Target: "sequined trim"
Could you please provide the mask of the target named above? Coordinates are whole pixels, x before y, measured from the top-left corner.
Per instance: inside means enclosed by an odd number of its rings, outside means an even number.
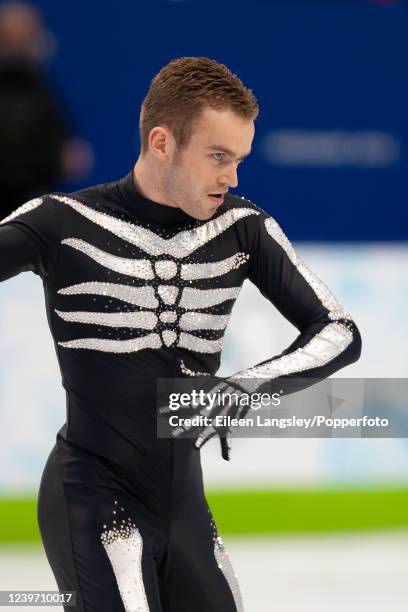
[[[81,239],[70,238],[62,240],[61,244],[69,246],[85,254],[102,266],[118,273],[143,279],[150,280],[154,278],[154,274],[151,262],[145,259],[134,259],[119,257],[105,252]]]
[[[148,286],[138,287],[134,287],[120,284],[99,282],[84,282],[58,290],[58,293],[66,295],[88,294],[95,295],[102,295],[116,298],[134,305],[155,309],[159,306],[159,302],[155,296],[153,287]]]
[[[159,334],[153,333],[139,338],[127,340],[116,340],[93,338],[85,338],[62,342],[58,342],[59,345],[66,348],[100,350],[98,351],[117,353],[130,353],[149,348],[154,349],[161,348],[162,344]]]
[[[213,532],[214,554],[218,567],[223,573],[231,591],[235,604],[237,612],[244,612],[243,602],[236,574],[233,568],[227,551],[223,543],[222,539],[218,534],[217,528],[213,519],[211,519],[211,524]]]
[[[72,312],[62,311],[55,309],[55,311],[64,321],[92,324],[97,324],[112,327],[122,327],[146,329],[153,329],[157,323],[157,316],[153,313],[148,311],[132,312],[110,312],[106,313],[102,312],[92,312],[78,311]]]
[[[211,374],[206,372],[195,371],[188,368],[187,367],[182,359],[180,359],[180,364],[179,362],[180,369],[182,373],[188,376],[211,376]]]
[[[186,257],[216,237],[240,219],[260,212],[251,208],[232,208],[216,218],[166,239],[147,228],[100,211],[67,196],[53,195],[54,199],[69,206],[84,217],[129,243],[134,244],[151,256],[167,255],[176,259]],[[237,298],[241,287],[206,289],[202,290],[189,287],[181,289],[176,285],[167,285],[135,287],[123,284],[89,281],[62,288],[57,292],[64,295],[76,295],[81,294],[100,295],[116,298],[128,303],[150,309],[157,309],[161,304],[174,305],[182,291],[180,307],[186,310],[195,310],[209,307]],[[177,337],[177,329],[159,329],[160,333],[154,333],[133,340],[118,340],[94,338],[81,338],[58,343],[66,348],[82,348],[121,353],[131,352],[145,348],[158,348],[175,344],[197,352],[214,353],[222,349],[224,339],[208,340],[183,332]],[[146,280],[154,280],[155,275],[165,281],[176,277],[178,269],[177,262],[170,259],[151,262],[147,259],[122,258],[106,252],[79,238],[66,238],[61,243],[83,253],[99,264],[113,271]],[[170,310],[159,313],[111,313],[56,310],[56,314],[68,322],[87,323],[117,327],[126,327],[146,329],[155,329],[159,316],[162,323],[177,323],[178,313]],[[249,259],[249,254],[240,252],[222,261],[199,264],[182,264],[184,280],[189,280],[219,276],[239,267]],[[188,330],[224,330],[230,315],[216,315],[192,312],[181,315],[181,328]]]
[[[233,375],[231,378],[271,378],[320,367],[331,361],[346,349],[353,339],[353,335],[351,331],[340,323],[330,323],[317,334],[303,347],[297,349],[291,353],[265,363],[261,365],[250,368]]]
[[[175,261],[169,260],[161,260],[163,261],[158,261],[154,263],[156,273],[159,277],[163,279],[168,280],[172,278],[176,275],[177,271],[177,265]]]
[[[179,289],[177,286],[165,285],[161,285],[157,288],[160,298],[167,304],[174,304],[178,295]]]
[[[171,238],[165,239],[150,230],[136,224],[122,220],[107,214],[95,210],[71,198],[64,196],[52,195],[53,198],[72,207],[75,211],[122,239],[138,247],[150,255],[156,256],[167,254],[177,259],[184,258],[218,236],[229,227],[239,220],[249,215],[260,213],[252,208],[233,208],[218,217],[207,222],[193,229],[181,231]]]
[[[215,340],[209,340],[197,337],[187,333],[181,332],[178,342],[178,346],[190,350],[198,352],[210,353],[214,353],[222,351],[223,346],[223,338]]]
[[[290,260],[294,265],[297,265],[297,256],[295,251],[291,243],[286,236],[274,218],[270,217],[265,219],[265,227],[268,233],[282,248],[286,253]]]
[[[224,329],[229,321],[230,315],[218,315],[195,312],[187,312],[182,315],[180,319],[180,328],[186,330],[215,329]]]
[[[126,519],[119,519],[119,511],[113,510],[114,520],[112,530],[106,524],[101,534],[101,541],[110,561],[118,586],[123,603],[126,612],[149,612],[149,608],[143,580],[142,565],[143,541],[140,532],[130,518]]]
[[[197,289],[186,287],[183,290],[180,302],[180,307],[189,310],[201,309],[225,302],[226,301],[236,299],[240,291],[240,287],[209,289]]]
[[[162,335],[163,341],[166,346],[170,346],[174,344],[177,338],[177,333],[172,330],[163,330]]]
[[[301,259],[297,257],[296,253],[292,245],[276,221],[271,216],[265,220],[265,228],[269,235],[280,245],[287,255],[292,263],[298,270],[305,279],[323,305],[328,311],[329,317],[333,320],[341,318],[350,319],[350,316],[343,308],[326,285],[311,271]]]
[[[217,262],[200,263],[192,264],[183,264],[181,268],[181,278],[188,280],[193,280],[216,277],[226,274],[230,271],[239,267],[249,259],[249,254],[239,252],[228,258]]]
[[[176,321],[177,319],[177,313],[174,311],[163,311],[159,316],[160,320],[165,323],[172,323]]]
[[[328,311],[328,315],[332,320],[341,319],[349,319],[351,318],[350,314],[346,312],[342,306],[337,300],[330,290],[307,266],[303,261],[299,261],[297,268],[302,275],[311,287],[324,306]]]
[[[0,225],[9,222],[23,214],[27,213],[36,208],[43,203],[43,198],[35,198],[18,207],[18,208],[9,215],[0,221]]]

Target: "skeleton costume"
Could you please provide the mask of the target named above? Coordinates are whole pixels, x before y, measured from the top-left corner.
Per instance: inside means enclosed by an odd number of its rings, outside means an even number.
[[[156,429],[156,379],[178,377],[195,372],[215,374],[219,366],[225,328],[244,279],[248,277],[300,332],[294,343],[281,354],[234,376],[275,378],[281,376],[325,377],[359,358],[361,343],[358,329],[327,288],[300,260],[275,220],[249,200],[228,194],[210,221],[195,220],[181,210],[148,200],[136,190],[131,172],[121,180],[69,194],[53,194],[27,202],[0,223],[0,281],[30,269],[42,278],[49,326],[53,336],[67,402],[67,419],[47,462],[40,486],[38,519],[45,550],[60,590],[77,591],[77,606],[65,609],[86,612],[242,612],[243,606],[236,578],[204,497],[200,455],[189,439],[158,439]]]

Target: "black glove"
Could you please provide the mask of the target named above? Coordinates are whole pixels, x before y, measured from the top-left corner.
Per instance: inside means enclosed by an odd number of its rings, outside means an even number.
[[[228,425],[215,425],[215,417],[218,416],[236,418],[243,418],[249,409],[249,406],[240,406],[238,402],[231,401],[225,404],[216,402],[209,408],[208,404],[191,405],[182,406],[178,409],[184,418],[192,418],[198,416],[207,417],[207,424],[197,425],[181,425],[172,431],[173,438],[188,437],[194,438],[193,446],[198,450],[211,438],[216,435],[220,436],[221,454],[224,460],[229,460],[230,456],[230,447],[229,440],[231,429]],[[200,387],[207,393],[218,393],[221,398],[226,396],[226,394],[235,394],[239,397],[243,390],[240,386],[228,379],[217,379],[214,385],[214,378],[210,378],[204,381]],[[168,406],[164,406],[159,409],[160,416],[169,414],[173,412]],[[195,387],[197,387],[197,381],[195,381]]]

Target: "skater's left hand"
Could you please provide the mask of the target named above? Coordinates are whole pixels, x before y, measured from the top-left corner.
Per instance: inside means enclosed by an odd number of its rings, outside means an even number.
[[[172,431],[172,436],[177,439],[183,437],[192,437],[194,440],[193,444],[196,449],[200,449],[212,436],[218,435],[220,440],[222,458],[229,461],[230,455],[230,446],[229,441],[231,429],[228,425],[223,425],[222,421],[216,424],[216,417],[220,417],[243,418],[249,410],[249,406],[242,406],[237,402],[221,402],[216,401],[212,406],[205,404],[182,406],[179,409],[184,419],[199,416],[205,417],[208,424],[196,425],[180,425]],[[211,388],[211,395],[216,394],[216,396],[225,400],[230,394],[234,397],[241,394],[243,390],[236,384],[231,382],[227,379],[220,379],[220,382]],[[169,413],[168,407],[164,407],[159,410],[159,414],[163,415]]]

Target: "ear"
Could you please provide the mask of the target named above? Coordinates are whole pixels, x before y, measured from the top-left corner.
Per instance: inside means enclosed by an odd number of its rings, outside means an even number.
[[[173,138],[171,133],[167,127],[163,125],[164,126],[157,126],[152,129],[149,134],[149,148],[152,154],[161,161],[165,161],[170,159],[174,147]]]

